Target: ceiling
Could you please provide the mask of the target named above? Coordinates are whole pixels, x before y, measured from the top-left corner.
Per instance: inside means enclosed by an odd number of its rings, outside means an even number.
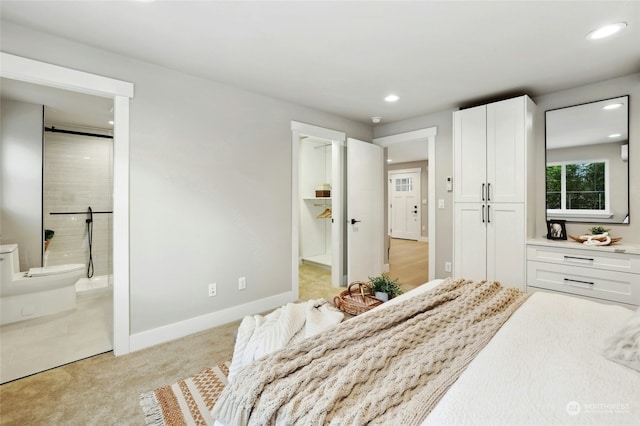
[[[636,1],[333,1],[154,1],[21,1],[1,0],[0,7],[1,19],[113,52],[370,124],[373,116],[382,117],[381,124],[524,93],[533,97],[640,71],[640,2]],[[628,23],[626,30],[607,39],[592,42],[585,39],[586,34],[600,25],[619,21]],[[391,92],[401,97],[396,103],[387,103],[382,99]]]
[[[630,99],[626,96],[553,110],[545,112],[546,149],[566,148],[606,143],[620,143],[629,141],[628,124],[628,104]],[[606,106],[619,106],[611,109]]]

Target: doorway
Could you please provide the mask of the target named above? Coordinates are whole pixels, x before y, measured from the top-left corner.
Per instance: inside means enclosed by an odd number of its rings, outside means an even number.
[[[2,78],[3,88],[3,123],[12,129],[8,134],[3,133],[3,144],[7,144],[5,163],[19,166],[23,170],[33,171],[38,184],[24,189],[15,173],[9,171],[3,180],[3,191],[14,193],[22,191],[24,197],[41,200],[32,221],[25,219],[22,232],[10,225],[2,237],[4,241],[17,244],[21,271],[42,267],[58,268],[71,264],[85,265],[79,281],[69,283],[73,296],[73,308],[43,315],[34,299],[22,299],[23,314],[1,326],[0,381],[3,383],[105,352],[113,350],[112,245],[113,142],[108,122],[113,119],[113,100],[63,91]],[[6,208],[24,218],[29,218],[18,199]],[[12,148],[21,148],[27,144],[39,155],[21,156]],[[25,120],[22,111],[32,111],[33,119]],[[34,251],[38,255],[22,256],[23,252]]]
[[[0,51],[0,60],[3,65],[0,69],[0,77],[40,85],[44,87],[55,87],[66,91],[90,94],[113,99],[114,132],[113,187],[113,243],[112,247],[113,259],[113,351],[116,356],[130,353],[129,318],[129,162],[129,99],[133,97],[134,84],[114,79],[50,64],[5,53]]]
[[[385,199],[387,217],[385,250],[387,258],[386,270],[392,278],[399,278],[400,283],[405,282],[404,289],[408,290],[435,278],[435,267],[429,267],[429,260],[435,260],[436,237],[435,206],[435,163],[436,153],[435,146],[437,127],[423,129],[374,139],[375,143],[385,148],[386,166],[387,176],[399,178],[399,192],[409,192],[409,178],[415,179],[419,176],[421,190],[417,199],[414,193],[401,202],[407,203],[396,219],[396,227],[403,223],[409,223],[401,233],[392,232],[394,226],[392,216],[388,211],[394,207],[389,207],[393,195],[389,187]]]
[[[293,171],[292,206],[292,230],[293,268],[292,275],[293,289],[296,299],[305,300],[323,298],[330,300],[339,293],[344,275],[344,214],[343,210],[344,152],[344,133],[292,121],[292,167]]]
[[[388,224],[390,237],[417,241],[421,239],[422,218],[421,215],[421,191],[422,187],[421,180],[422,168],[414,168],[412,169],[397,169],[388,171]]]

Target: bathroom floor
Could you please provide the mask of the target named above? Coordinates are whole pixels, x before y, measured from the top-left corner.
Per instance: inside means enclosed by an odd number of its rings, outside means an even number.
[[[0,326],[0,383],[4,383],[74,361],[112,350],[113,307],[111,287],[103,290],[78,294],[76,310]]]

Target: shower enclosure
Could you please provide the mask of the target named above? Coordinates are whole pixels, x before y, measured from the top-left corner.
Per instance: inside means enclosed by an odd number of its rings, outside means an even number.
[[[111,136],[83,131],[69,130],[61,130],[52,126],[45,128],[43,192],[43,222],[45,233],[44,266],[74,263],[83,263],[87,265],[85,277],[76,284],[78,292],[112,286],[112,224],[113,162],[113,141]]]

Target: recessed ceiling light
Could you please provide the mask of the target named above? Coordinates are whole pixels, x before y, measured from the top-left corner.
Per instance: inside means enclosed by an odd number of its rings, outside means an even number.
[[[606,25],[594,30],[587,34],[586,38],[590,40],[595,40],[604,38],[612,35],[624,29],[628,25],[624,22],[620,22],[614,24]]]
[[[394,94],[391,94],[387,96],[383,99],[387,102],[396,102],[398,99],[399,101],[399,96]]]
[[[390,158],[388,158],[387,161],[389,163],[391,163],[393,160]]]
[[[612,138],[616,138],[621,136],[621,134],[619,133],[613,133],[615,134],[611,134],[607,137]]]
[[[616,109],[622,106],[624,104],[620,103],[612,103],[614,104],[609,104],[603,107],[603,109],[608,110]]]
[[[111,121],[108,121],[109,126],[110,125],[114,125],[114,121],[113,120],[109,120]]]

